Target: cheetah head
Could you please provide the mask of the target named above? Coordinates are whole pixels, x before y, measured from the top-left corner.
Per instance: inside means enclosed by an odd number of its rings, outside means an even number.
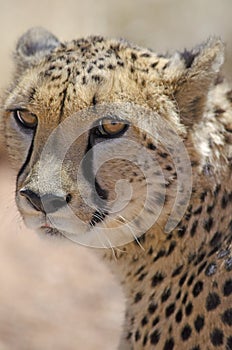
[[[105,247],[124,244],[142,235],[155,225],[164,228],[168,224],[170,229],[175,225],[184,213],[191,191],[191,161],[194,156],[198,160],[199,155],[193,145],[194,152],[187,150],[186,146],[191,140],[191,132],[202,117],[210,87],[217,76],[222,60],[222,44],[216,40],[211,40],[190,52],[176,53],[171,56],[158,56],[152,51],[135,46],[127,42],[94,37],[63,43],[44,29],[35,28],[30,30],[19,39],[14,55],[16,66],[13,82],[5,98],[2,122],[9,154],[17,171],[16,203],[26,225],[42,234],[60,235],[83,244]]]

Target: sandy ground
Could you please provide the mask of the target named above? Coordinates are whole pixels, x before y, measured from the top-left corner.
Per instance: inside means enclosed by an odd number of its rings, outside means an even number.
[[[32,232],[25,229],[16,210],[14,203],[14,177],[0,158],[0,350],[116,350],[123,317],[123,301],[120,289],[107,269],[95,256],[92,251],[73,244],[57,244],[40,239]],[[227,59],[225,68],[231,77],[232,41],[232,24],[231,20],[232,0],[136,0],[132,1],[116,0],[39,0],[0,0],[0,96],[9,82],[12,69],[11,53],[18,37],[31,26],[41,25],[54,32],[59,38],[67,40],[90,34],[99,34],[115,37],[123,37],[142,45],[150,47],[160,52],[192,46],[203,41],[211,35],[221,36],[227,44]],[[1,136],[0,132],[0,155],[1,153]]]

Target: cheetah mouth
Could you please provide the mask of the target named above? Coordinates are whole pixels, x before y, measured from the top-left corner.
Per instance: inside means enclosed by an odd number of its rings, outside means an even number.
[[[41,231],[47,235],[53,237],[51,236],[56,237],[65,238],[65,235],[60,231],[55,228],[46,226],[46,225],[42,226],[41,225],[40,231]]]

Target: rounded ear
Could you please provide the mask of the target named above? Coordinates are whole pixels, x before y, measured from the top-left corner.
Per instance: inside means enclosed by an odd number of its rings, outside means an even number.
[[[173,94],[178,105],[178,108],[180,112],[181,121],[187,126],[191,126],[200,119],[203,115],[208,94],[209,91],[216,80],[220,71],[220,69],[224,61],[224,46],[220,39],[212,38],[205,43],[197,47],[190,51],[185,51],[181,53],[177,53],[173,58],[169,67],[169,72],[167,72],[168,77],[173,87]]]
[[[55,48],[60,45],[59,40],[51,33],[45,29],[40,27],[35,27],[30,29],[24,34],[18,40],[14,54],[14,60],[15,58],[18,73],[19,73],[28,68],[34,65],[42,58],[51,52]]]

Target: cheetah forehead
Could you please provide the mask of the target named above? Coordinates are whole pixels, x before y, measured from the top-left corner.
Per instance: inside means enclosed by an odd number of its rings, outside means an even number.
[[[176,131],[183,133],[190,126],[199,121],[203,115],[208,93],[223,61],[223,47],[220,40],[212,39],[190,51],[177,52],[172,55],[159,55],[149,49],[137,46],[124,40],[109,39],[99,36],[89,36],[89,37],[62,43],[52,34],[41,28],[32,28],[19,39],[14,55],[16,64],[16,71],[10,94],[8,94],[5,106],[8,109],[22,108],[29,109],[48,125],[78,111],[97,104],[117,102],[131,102],[148,107],[173,125]]]

